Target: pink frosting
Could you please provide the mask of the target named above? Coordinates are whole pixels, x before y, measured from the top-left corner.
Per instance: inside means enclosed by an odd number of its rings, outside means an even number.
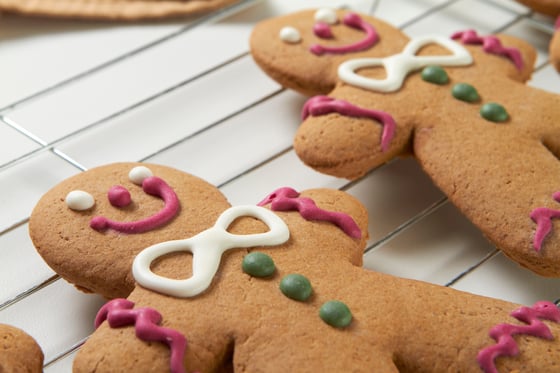
[[[117,185],[110,188],[108,192],[108,198],[111,204],[116,207],[124,207],[131,203],[131,196],[129,192],[124,186]]]
[[[177,196],[173,190],[165,181],[157,177],[154,176],[145,178],[142,183],[142,187],[145,193],[161,198],[164,202],[164,206],[160,211],[149,217],[140,220],[129,222],[120,222],[111,220],[101,216],[97,216],[91,219],[90,223],[90,227],[99,231],[111,228],[122,233],[142,233],[159,227],[167,223],[173,219],[179,211],[180,207],[179,201]]]
[[[328,24],[323,22],[318,22],[313,26],[313,31],[316,36],[324,39],[328,39],[333,38],[332,30]]]
[[[376,110],[361,108],[343,100],[334,99],[327,96],[316,96],[309,99],[304,105],[302,113],[302,119],[306,119],[309,115],[316,116],[325,115],[331,113],[337,113],[343,115],[354,117],[362,117],[374,119],[382,124],[383,128],[381,139],[381,148],[383,152],[387,150],[396,130],[396,124],[391,115],[385,112]]]
[[[517,48],[509,47],[504,47],[496,36],[487,36],[481,37],[473,30],[468,30],[456,32],[450,37],[455,40],[460,39],[465,44],[483,44],[483,50],[488,53],[500,55],[509,58],[514,64],[518,70],[522,70],[524,65],[521,53]]]
[[[560,16],[558,16],[556,20],[554,25],[554,29],[556,30],[560,29]]]
[[[371,25],[361,19],[359,15],[355,13],[347,13],[343,19],[343,23],[347,26],[364,31],[367,35],[362,40],[355,43],[343,46],[334,46],[332,47],[315,44],[310,47],[311,52],[317,55],[321,55],[325,53],[341,54],[355,52],[365,50],[374,45],[379,39],[379,37],[373,25]]]
[[[187,345],[186,338],[178,331],[168,328],[162,327],[158,325],[161,321],[162,317],[160,313],[154,309],[150,308],[141,308],[133,309],[134,303],[126,299],[119,298],[110,301],[101,307],[95,319],[95,328],[98,328],[105,319],[111,328],[116,328],[125,326],[134,325],[136,336],[143,341],[151,341],[162,342],[168,345],[171,351],[170,368],[172,373],[181,373],[185,372],[183,363],[184,355]]]
[[[538,253],[542,247],[544,240],[552,230],[552,219],[556,218],[560,218],[560,210],[553,209],[544,207],[540,207],[533,210],[530,215],[531,219],[537,224],[537,227],[533,241],[533,247]],[[553,193],[553,199],[560,203],[560,191]]]
[[[359,227],[349,215],[343,213],[324,210],[318,207],[313,200],[309,198],[299,197],[299,193],[293,189],[288,187],[284,187],[278,189],[269,195],[257,205],[262,206],[270,203],[273,211],[288,211],[297,210],[305,220],[312,220],[327,221],[336,225],[352,238],[361,238],[361,231]]]
[[[522,334],[545,339],[550,340],[554,339],[551,330],[539,319],[543,319],[559,323],[560,319],[560,311],[555,304],[547,301],[537,302],[533,307],[520,307],[510,314],[518,320],[529,325],[500,324],[495,326],[490,330],[489,334],[497,343],[481,350],[477,356],[477,361],[485,373],[498,373],[495,363],[495,359],[500,356],[516,356],[519,352],[518,346],[512,336]]]

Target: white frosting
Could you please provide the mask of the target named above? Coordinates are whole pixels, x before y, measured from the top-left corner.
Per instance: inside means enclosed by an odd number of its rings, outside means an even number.
[[[392,92],[400,89],[406,76],[411,72],[429,65],[452,66],[463,66],[471,64],[473,59],[467,50],[460,44],[455,42],[447,37],[439,36],[424,36],[412,39],[405,47],[402,53],[383,58],[362,58],[349,60],[341,64],[338,69],[338,75],[341,80],[348,84],[374,91],[388,92]],[[449,55],[419,56],[415,55],[421,48],[430,44],[438,44],[450,50],[453,54]],[[381,80],[360,76],[355,71],[361,68],[374,67],[377,66],[383,66],[386,71],[386,78]]]
[[[288,43],[297,43],[301,41],[301,36],[299,32],[296,28],[288,26],[284,27],[280,30],[280,35],[279,35],[281,40]]]
[[[152,172],[148,167],[144,166],[135,166],[129,173],[129,180],[133,182],[134,184],[138,185],[142,185],[142,183],[145,178],[153,176]]]
[[[82,211],[87,210],[93,207],[95,203],[95,201],[92,195],[84,191],[79,190],[75,190],[68,193],[65,199],[65,202],[70,209],[78,211]]]
[[[316,11],[314,17],[315,21],[319,22],[323,22],[332,25],[336,24],[338,20],[337,15],[335,10],[331,8],[321,8]]]
[[[182,298],[195,296],[204,291],[209,287],[219,267],[222,254],[229,249],[259,246],[269,246],[282,244],[289,239],[289,231],[287,226],[281,218],[271,211],[265,208],[251,205],[231,207],[220,215],[214,226],[188,239],[168,241],[153,245],[145,249],[135,257],[132,268],[132,272],[135,279],[140,285],[158,292],[173,296]],[[184,251],[191,252],[193,257],[192,274],[191,278],[178,280],[163,277],[152,272],[150,267],[152,262],[161,256],[171,253]],[[243,216],[251,216],[261,220],[268,226],[269,232],[244,235],[237,235],[226,232],[229,225],[236,219]]]

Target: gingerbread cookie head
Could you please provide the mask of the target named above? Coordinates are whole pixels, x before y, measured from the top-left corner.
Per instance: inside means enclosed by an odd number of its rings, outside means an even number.
[[[43,352],[35,340],[26,333],[18,328],[4,324],[0,324],[0,372],[20,372],[39,373],[43,371]]]
[[[157,242],[180,238],[197,233],[212,225],[219,213],[229,206],[226,200],[216,188],[202,180],[178,170],[158,165],[133,163],[118,163],[92,169],[65,180],[44,195],[33,210],[29,224],[30,236],[39,253],[58,274],[84,291],[98,293],[108,298],[128,296],[134,285],[131,270],[132,259],[143,249]],[[202,214],[195,222],[191,219],[194,212]]]
[[[540,302],[529,308],[420,282],[395,278],[361,269],[361,254],[366,241],[367,213],[358,201],[343,192],[323,189],[299,192],[283,187],[267,197],[257,206],[235,206],[224,211],[213,226],[198,234],[178,241],[162,242],[145,249],[134,259],[133,272],[139,283],[127,299],[114,299],[101,308],[95,322],[97,329],[77,354],[74,364],[74,372],[151,371],[191,372],[224,371],[261,371],[265,372],[306,371],[344,371],[349,369],[366,372],[429,371],[487,371],[544,370],[553,369],[560,354],[560,311],[552,302]],[[193,264],[200,260],[199,246],[222,257],[210,285],[198,292],[178,257],[166,257],[164,266],[157,258],[154,266],[148,266],[154,257],[177,251],[191,251]],[[254,247],[245,247],[244,240],[248,237],[261,241]],[[239,216],[228,229],[225,235],[224,229],[234,216]],[[199,269],[213,266],[193,266],[193,277]],[[143,266],[147,279],[136,270]]]
[[[535,58],[535,51],[529,44],[510,36],[479,35],[475,30],[464,30],[448,35],[411,35],[407,40],[397,29],[386,28],[377,30],[378,40],[365,51],[345,54],[344,61],[332,67],[339,79],[330,94],[311,97],[302,110],[303,122],[294,139],[294,148],[302,161],[320,172],[353,179],[396,157],[412,153],[438,186],[505,254],[531,270],[546,276],[560,276],[560,228],[557,221],[559,208],[555,193],[560,190],[560,121],[560,96],[530,87],[523,83],[530,77]],[[302,12],[264,21],[254,29],[256,35],[268,29],[271,36],[283,25],[299,25],[302,39],[313,38],[315,21],[312,12]],[[311,49],[294,45],[303,60],[316,59],[316,64],[308,63],[308,74],[312,74],[314,65],[328,64],[319,60],[340,58],[337,54],[327,53],[315,55]],[[276,79],[285,68],[269,55],[265,70]],[[252,50],[257,61],[262,60],[261,49],[268,54],[272,51],[254,43]],[[312,85],[301,66],[296,69],[301,85]],[[361,14],[361,20],[375,27],[375,19]],[[333,49],[339,42],[335,36],[331,41]],[[251,40],[259,40],[259,36],[253,35]],[[295,57],[292,64],[300,65]]]

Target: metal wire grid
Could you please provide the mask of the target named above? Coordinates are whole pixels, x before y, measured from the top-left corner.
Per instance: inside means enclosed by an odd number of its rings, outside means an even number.
[[[50,93],[99,71],[123,61],[169,40],[181,34],[186,33],[202,25],[214,22],[255,3],[253,0],[249,0],[225,10],[216,12],[202,18],[169,35],[144,45],[136,49],[58,83],[14,102],[0,109],[0,124],[9,126],[38,144],[39,148],[0,165],[0,173],[8,170],[23,162],[46,152],[50,152],[79,170],[86,170],[85,166],[58,149],[58,146],[73,136],[86,133],[96,127],[171,93],[175,90],[216,71],[248,55],[247,51],[184,81],[180,81],[164,90],[113,113],[76,131],[49,143],[45,142],[10,119],[10,112]],[[374,251],[421,221],[448,203],[447,197],[442,197],[413,217],[401,223],[398,227],[367,247],[366,253]],[[552,35],[553,29],[550,20],[529,12],[522,14],[517,13],[508,6],[508,1],[490,0],[488,4],[515,15],[511,23],[492,31],[499,32],[522,19],[529,21],[538,28]],[[265,102],[282,93],[284,89],[280,88],[275,92],[246,107],[241,107],[235,112],[184,138],[180,139],[137,161],[143,161],[199,135],[230,118],[239,115]],[[0,313],[13,305],[60,280],[59,276],[55,274],[43,282],[39,283],[0,305]],[[460,0],[448,0],[431,7],[398,27],[403,28],[413,25],[425,17],[445,9]],[[248,173],[291,151],[292,147],[287,147],[270,158],[261,160],[259,164],[217,185],[220,189]],[[465,269],[445,285],[449,287],[499,253],[495,249],[475,264]],[[45,369],[70,355],[82,345],[85,339],[45,361]],[[28,218],[14,222],[7,228],[0,231],[0,237],[27,223]],[[340,190],[347,190],[360,182],[364,178],[341,185]],[[375,14],[381,0],[371,2],[370,14]],[[547,66],[547,62],[535,67],[535,72]],[[380,171],[376,169],[363,177],[367,178],[370,174]]]

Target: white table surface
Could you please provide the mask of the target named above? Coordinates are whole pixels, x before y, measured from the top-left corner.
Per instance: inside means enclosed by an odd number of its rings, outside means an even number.
[[[547,61],[547,46],[551,36],[552,20],[531,14],[526,8],[510,0],[380,0],[270,0],[246,3],[199,19],[132,23],[80,22],[0,16],[0,322],[16,325],[35,337],[45,352],[45,372],[70,372],[74,352],[93,330],[92,319],[103,301],[100,297],[79,292],[48,268],[34,249],[26,231],[29,213],[42,194],[62,180],[87,168],[118,161],[148,161],[172,166],[203,178],[218,186],[233,204],[255,203],[278,186],[288,185],[298,189],[324,187],[343,189],[360,199],[370,211],[370,242],[364,261],[367,268],[404,277],[412,278],[529,305],[540,299],[560,299],[560,280],[542,278],[517,266],[499,253],[432,183],[413,159],[397,160],[375,170],[354,183],[320,174],[302,165],[291,146],[305,97],[283,89],[260,71],[248,53],[248,38],[254,23],[263,18],[312,6],[344,6],[382,18],[412,34],[435,32],[447,34],[460,29],[474,28],[482,33],[505,32],[524,38],[536,46],[540,54],[531,84],[560,94],[560,77]]]

